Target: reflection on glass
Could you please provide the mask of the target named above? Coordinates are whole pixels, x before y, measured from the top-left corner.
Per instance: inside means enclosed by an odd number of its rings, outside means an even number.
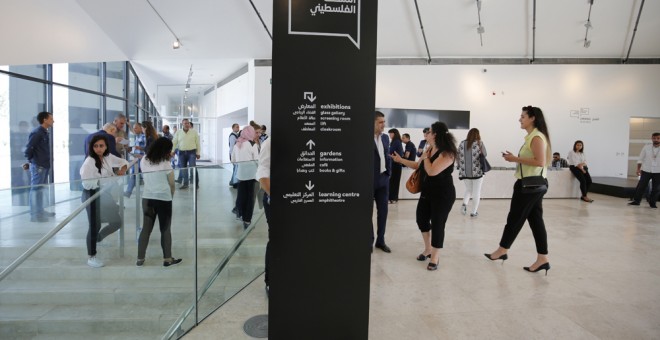
[[[54,86],[53,91],[54,116],[55,120],[54,158],[55,180],[59,182],[74,181],[80,179],[79,170],[85,157],[84,152],[84,141],[87,135],[100,130],[99,119],[101,108],[102,96],[68,89],[64,87]],[[72,190],[80,190],[80,187],[72,188]]]
[[[125,62],[106,62],[106,94],[113,95],[119,97],[124,97],[124,86]]]
[[[41,64],[39,65],[25,65],[9,66],[8,72],[11,72],[28,76],[40,79],[46,79],[46,65]]]
[[[78,63],[74,64],[53,64],[53,81],[60,84],[73,86],[94,91],[100,91],[101,86],[100,67],[101,63]]]
[[[3,121],[1,125],[2,129],[0,134],[5,142],[8,135],[9,152],[2,152],[0,158],[0,188],[16,187],[12,190],[12,206],[29,206],[28,196],[29,188],[17,188],[30,185],[29,173],[22,168],[22,164],[26,162],[24,151],[30,131],[39,126],[36,117],[38,113],[45,110],[46,85],[17,78],[0,75],[0,117]]]

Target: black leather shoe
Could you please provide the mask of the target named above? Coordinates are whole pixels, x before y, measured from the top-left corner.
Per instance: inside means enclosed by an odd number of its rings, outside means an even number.
[[[639,206],[640,204],[640,202],[635,201],[631,201],[633,202],[628,203],[628,205],[635,206]]]
[[[391,249],[385,244],[376,244],[375,247],[378,248],[387,253],[391,253]]]

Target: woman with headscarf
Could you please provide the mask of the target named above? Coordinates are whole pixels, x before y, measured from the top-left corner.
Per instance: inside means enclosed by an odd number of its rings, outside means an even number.
[[[255,129],[251,126],[247,126],[242,131],[234,147],[231,158],[232,162],[237,164],[237,170],[236,177],[239,182],[235,208],[233,210],[237,217],[243,221],[244,230],[250,226],[255,202],[254,190],[256,181],[256,172],[258,164],[259,153],[258,146],[255,140],[256,136]]]

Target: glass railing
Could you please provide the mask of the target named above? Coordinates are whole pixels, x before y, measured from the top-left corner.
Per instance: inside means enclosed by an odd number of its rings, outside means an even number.
[[[178,265],[164,267],[159,220],[155,221],[147,247],[144,266],[136,266],[139,234],[143,226],[143,198],[145,187],[165,178],[165,173],[144,173],[138,178],[131,196],[124,195],[129,176],[117,177],[116,184],[103,181],[101,198],[102,236],[112,216],[120,215],[121,229],[104,237],[97,245],[97,258],[105,264],[101,269],[88,266],[87,234],[89,229],[88,215],[81,199],[82,192],[69,189],[81,187],[81,183],[61,183],[42,186],[45,210],[56,215],[32,219],[29,206],[11,204],[21,201],[12,196],[25,194],[31,188],[14,188],[0,191],[0,338],[74,338],[104,336],[138,339],[177,338],[188,331],[256,278],[263,273],[267,229],[263,212],[256,201],[251,225],[246,229],[233,212],[237,191],[229,186],[232,164],[221,166],[197,167],[200,189],[191,184],[184,190],[177,183],[172,203],[171,250],[173,257],[183,259]],[[35,249],[40,240],[43,245]]]

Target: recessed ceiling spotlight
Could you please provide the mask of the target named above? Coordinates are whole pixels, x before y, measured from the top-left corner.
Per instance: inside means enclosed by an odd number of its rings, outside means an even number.
[[[181,46],[181,44],[179,40],[178,39],[174,41],[172,47],[174,49],[179,49]]]

